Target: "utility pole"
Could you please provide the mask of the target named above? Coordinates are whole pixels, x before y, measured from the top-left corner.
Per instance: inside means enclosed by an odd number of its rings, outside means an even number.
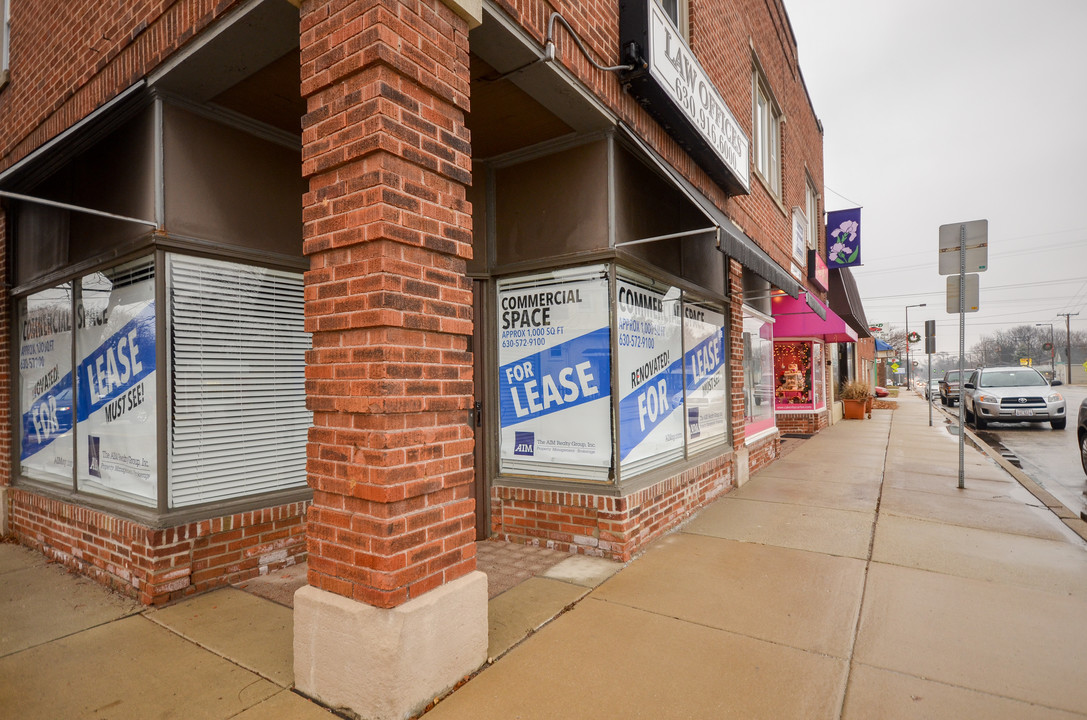
[[[912,376],[909,355],[910,337],[908,321],[908,310],[912,307],[925,307],[928,303],[922,303],[918,304],[905,306],[906,330],[906,355],[907,377],[907,388],[912,388]]]
[[[1057,316],[1064,316],[1066,319],[1066,361],[1068,374],[1067,383],[1071,385],[1072,377],[1071,346],[1070,339],[1070,317],[1078,315],[1079,311],[1075,313],[1058,313]]]

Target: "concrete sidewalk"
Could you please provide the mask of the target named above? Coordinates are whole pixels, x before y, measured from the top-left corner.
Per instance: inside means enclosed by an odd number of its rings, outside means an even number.
[[[1056,517],[990,458],[968,446],[965,490],[957,490],[958,444],[938,416],[930,429],[925,402],[909,394],[895,411],[877,410],[871,420],[842,422],[812,438],[672,533],[614,576],[615,565],[573,557],[491,599],[491,654],[499,659],[433,708],[426,720],[505,718],[1087,718],[1087,544],[1067,527],[1082,520]],[[291,610],[231,587],[158,610],[145,610],[16,546],[0,545],[0,718],[328,718],[329,712],[291,692]]]

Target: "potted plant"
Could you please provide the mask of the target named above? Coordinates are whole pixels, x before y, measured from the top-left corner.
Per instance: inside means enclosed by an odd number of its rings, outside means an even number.
[[[839,397],[843,403],[844,419],[863,419],[871,396],[871,387],[866,383],[854,380],[843,383],[839,390]]]

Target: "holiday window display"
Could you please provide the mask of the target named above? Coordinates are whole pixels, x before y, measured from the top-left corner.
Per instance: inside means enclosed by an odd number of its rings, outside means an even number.
[[[794,411],[815,410],[817,403],[823,400],[813,390],[813,341],[775,341],[774,346],[775,394],[775,406],[777,410]]]

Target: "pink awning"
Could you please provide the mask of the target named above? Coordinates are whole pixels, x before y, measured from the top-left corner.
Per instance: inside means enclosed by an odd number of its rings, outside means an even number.
[[[807,338],[819,338],[826,342],[857,342],[858,335],[844,320],[827,307],[812,294],[805,298],[802,290],[800,299],[795,299],[783,294],[773,296],[772,301],[772,314],[775,321],[773,331],[774,339]],[[818,305],[820,309],[825,310],[826,318],[822,318],[811,308],[810,303]]]

